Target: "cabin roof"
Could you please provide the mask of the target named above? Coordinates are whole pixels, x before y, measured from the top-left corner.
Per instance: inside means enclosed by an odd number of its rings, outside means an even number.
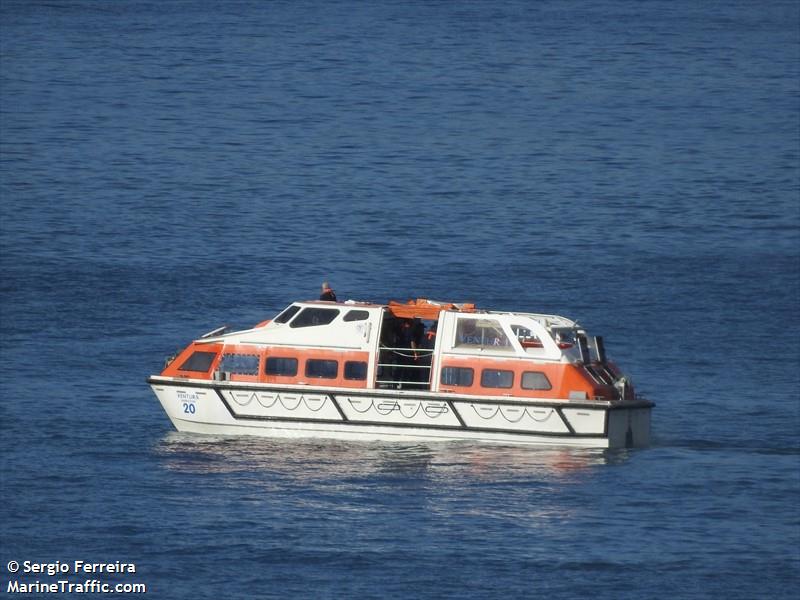
[[[564,327],[571,328],[579,325],[576,321],[559,315],[526,312],[478,309],[474,303],[459,303],[418,298],[408,300],[404,302],[391,300],[386,304],[364,301],[348,300],[344,302],[321,301],[317,300],[299,301],[291,304],[324,306],[329,307],[358,307],[374,309],[387,309],[389,313],[398,318],[418,318],[422,320],[439,320],[441,310],[464,313],[475,313],[501,315],[515,315],[531,317],[539,321],[547,327]]]

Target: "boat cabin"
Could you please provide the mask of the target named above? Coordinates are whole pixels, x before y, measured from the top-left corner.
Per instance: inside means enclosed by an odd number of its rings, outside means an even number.
[[[602,338],[589,338],[577,322],[555,315],[478,310],[474,305],[437,302],[422,299],[401,303],[377,304],[351,301],[343,302],[311,301],[293,303],[274,318],[247,330],[228,333],[218,329],[193,342],[165,367],[161,375],[175,378],[225,380],[288,386],[313,386],[328,389],[395,389],[403,393],[436,392],[466,395],[609,400],[633,397],[633,391],[614,365],[606,359]]]

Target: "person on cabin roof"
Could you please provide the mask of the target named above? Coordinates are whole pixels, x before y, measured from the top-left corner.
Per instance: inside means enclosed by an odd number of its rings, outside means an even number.
[[[326,301],[331,301],[336,302],[337,300],[335,293],[329,285],[327,281],[322,283],[322,291],[320,295],[319,300]]]

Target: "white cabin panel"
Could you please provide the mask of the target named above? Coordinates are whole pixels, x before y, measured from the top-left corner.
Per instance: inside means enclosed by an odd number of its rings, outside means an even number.
[[[383,309],[381,307],[343,304],[311,303],[295,303],[301,309],[286,323],[271,322],[265,326],[204,340],[208,342],[222,342],[228,344],[244,344],[301,347],[320,347],[336,349],[369,351],[373,346],[374,332],[378,330]],[[298,318],[303,319],[303,311],[308,310],[337,311],[336,316],[328,323],[299,327],[293,326]],[[356,320],[344,320],[356,314],[367,317]]]

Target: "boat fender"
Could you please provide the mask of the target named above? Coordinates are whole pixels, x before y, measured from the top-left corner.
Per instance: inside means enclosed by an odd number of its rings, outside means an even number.
[[[627,425],[628,425],[626,433],[625,442],[625,448],[634,448],[634,443],[632,427],[632,414],[630,410],[627,411]]]
[[[633,434],[631,426],[629,425],[627,430],[626,432],[625,443],[625,447],[628,448],[634,448]]]

